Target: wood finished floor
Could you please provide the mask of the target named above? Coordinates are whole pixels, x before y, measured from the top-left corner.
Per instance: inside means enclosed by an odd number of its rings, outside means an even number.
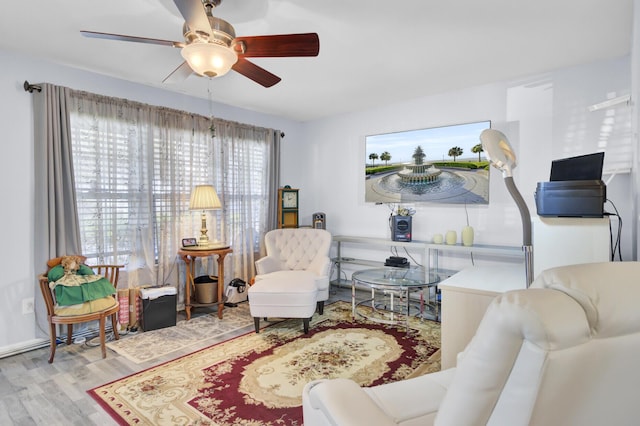
[[[106,358],[102,359],[100,348],[74,344],[68,347],[61,345],[57,348],[53,364],[48,364],[49,348],[43,348],[0,359],[0,425],[45,425],[49,426],[66,425],[114,425],[118,424],[88,395],[87,390],[192,352],[200,348],[194,346],[142,364],[136,364],[108,349]],[[350,300],[350,289],[332,287],[329,302],[340,300]],[[225,337],[229,338],[252,331],[254,327],[250,326]],[[206,308],[199,308],[192,312],[193,316],[210,314]],[[208,339],[202,348],[217,342]],[[184,318],[184,312],[180,312],[178,319]]]

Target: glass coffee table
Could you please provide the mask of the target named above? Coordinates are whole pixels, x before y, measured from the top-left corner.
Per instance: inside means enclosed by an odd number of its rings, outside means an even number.
[[[359,316],[375,322],[390,324],[400,324],[404,318],[408,330],[412,304],[418,304],[420,318],[424,318],[424,308],[432,310],[436,320],[439,320],[439,309],[435,287],[431,298],[431,288],[436,286],[440,279],[438,275],[418,267],[407,268],[385,267],[382,268],[368,269],[357,271],[352,274],[352,313],[353,317]],[[356,287],[358,283],[371,289],[371,298],[356,302]],[[421,291],[419,300],[411,300],[411,293]],[[424,293],[425,288],[428,292],[425,302]],[[358,309],[369,304],[368,309]]]

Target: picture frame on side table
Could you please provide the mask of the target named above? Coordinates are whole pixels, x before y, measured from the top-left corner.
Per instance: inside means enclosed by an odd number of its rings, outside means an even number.
[[[195,238],[186,238],[182,239],[182,246],[185,247],[192,247],[197,246],[197,239]]]

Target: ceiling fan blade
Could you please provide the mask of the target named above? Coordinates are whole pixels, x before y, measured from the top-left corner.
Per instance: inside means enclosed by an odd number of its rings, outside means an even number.
[[[210,23],[204,8],[202,0],[173,0],[190,29],[194,31],[200,31],[210,35],[212,31]]]
[[[232,67],[232,69],[248,78],[265,87],[270,87],[281,81],[281,78],[243,58],[239,57],[237,62]]]
[[[236,37],[235,42],[244,45],[244,53],[238,54],[245,57],[290,57],[317,56],[319,52],[319,38],[317,33],[304,33],[300,34],[270,35],[260,36]]]
[[[168,75],[163,81],[163,83],[179,83],[183,81],[193,73],[193,71],[189,65],[185,60],[184,62]]]
[[[115,34],[98,32],[90,31],[83,31],[85,30],[79,32],[86,37],[94,38],[107,39],[121,41],[134,42],[166,46],[180,48],[184,47],[186,45],[182,42],[178,42],[166,40],[148,38]]]

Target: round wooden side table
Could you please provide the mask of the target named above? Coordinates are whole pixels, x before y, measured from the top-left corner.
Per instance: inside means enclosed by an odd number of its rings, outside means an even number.
[[[228,247],[205,249],[198,247],[193,249],[187,248],[182,248],[178,250],[178,254],[186,264],[185,312],[187,320],[190,320],[192,307],[199,307],[210,306],[218,304],[218,318],[222,320],[223,316],[224,300],[223,294],[224,286],[224,259],[226,255],[232,252],[232,249]],[[218,271],[217,302],[209,303],[197,303],[192,299],[195,299],[195,285],[194,280],[195,276],[195,261],[200,257],[209,257],[212,256],[217,256]]]

